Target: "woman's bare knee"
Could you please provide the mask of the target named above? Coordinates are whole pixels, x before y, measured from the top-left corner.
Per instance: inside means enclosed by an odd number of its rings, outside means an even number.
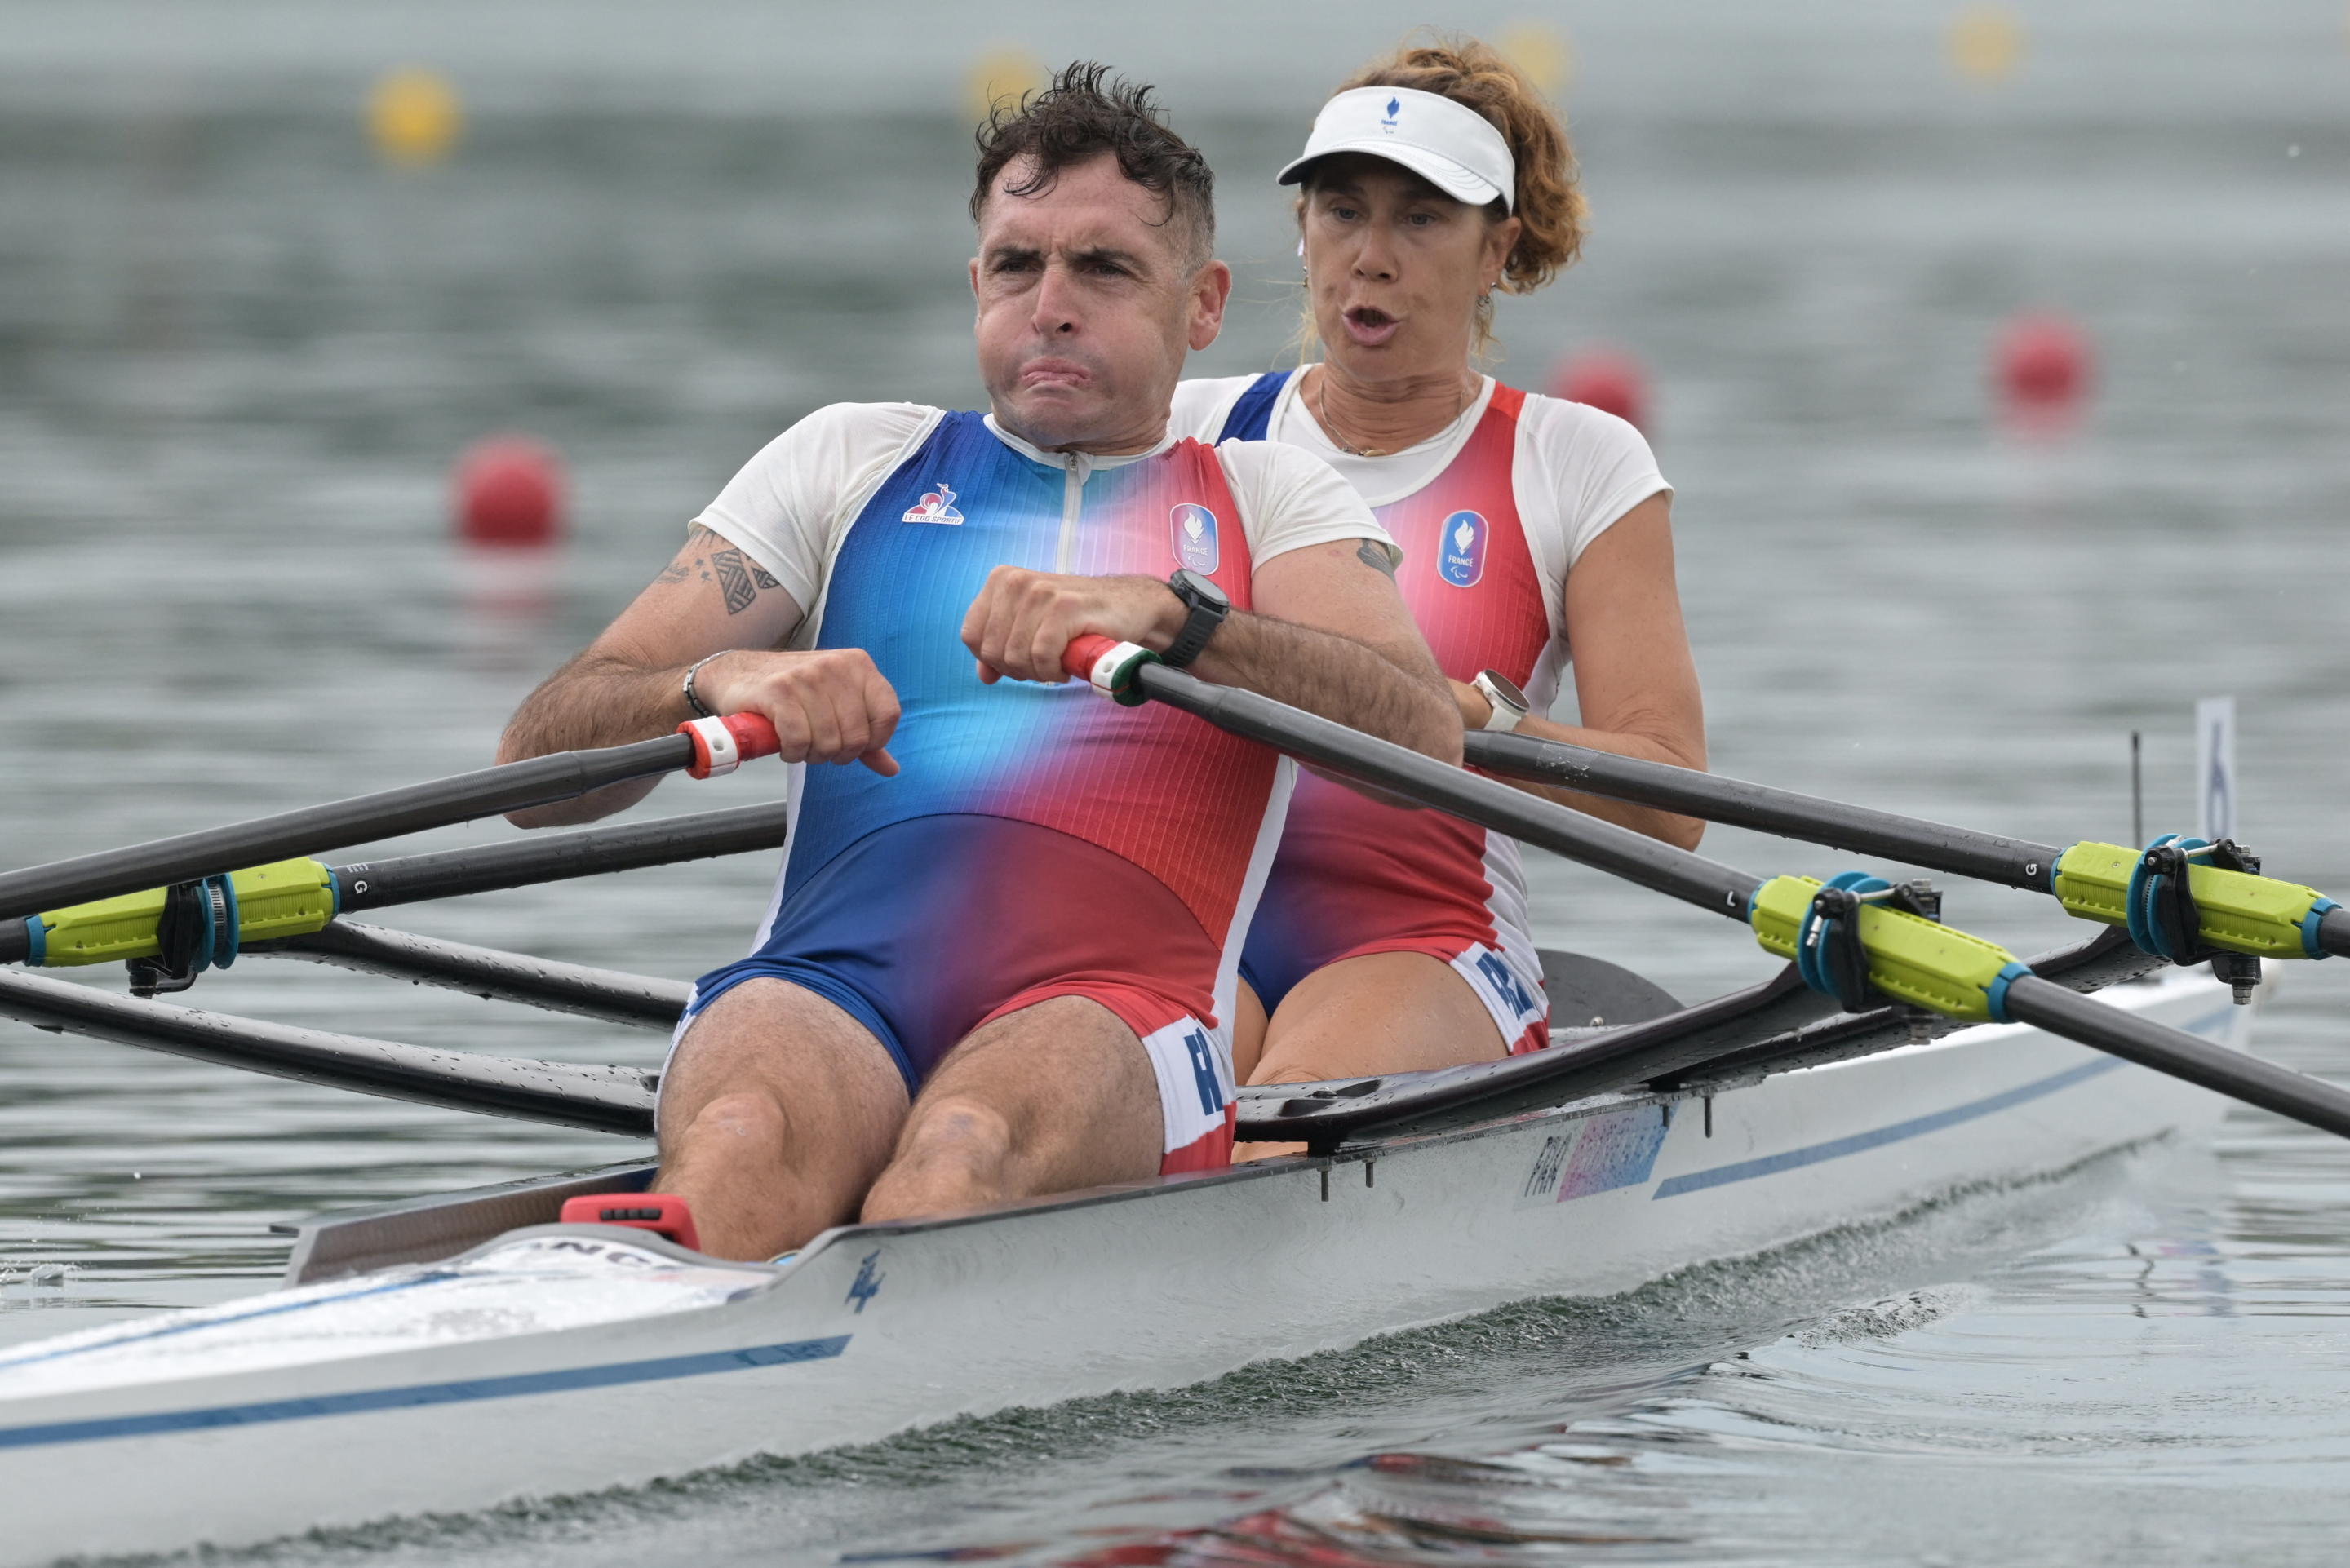
[[[1264,1005],[1248,981],[1243,979],[1236,983],[1232,1033],[1232,1067],[1236,1082],[1250,1083],[1264,1047],[1269,1020]]]
[[[1330,964],[1302,979],[1284,998],[1269,1023],[1263,1052],[1247,1080],[1252,1085],[1284,1084],[1429,1069],[1500,1058],[1507,1044],[1470,984],[1448,965],[1422,952],[1366,954]]]

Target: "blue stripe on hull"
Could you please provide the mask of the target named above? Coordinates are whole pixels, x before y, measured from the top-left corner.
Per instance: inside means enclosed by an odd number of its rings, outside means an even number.
[[[0,1428],[0,1449],[22,1448],[196,1430],[442,1404],[451,1404],[681,1378],[837,1357],[842,1354],[851,1336],[845,1335],[733,1350],[537,1373],[346,1393],[276,1401]]]
[[[1937,1131],[2040,1098],[2126,1064],[2119,1058],[2105,1057],[1993,1096],[1900,1123],[1772,1156],[1730,1164],[1671,1178],[1660,1183],[1652,1199],[1659,1199],[1770,1175],[1843,1157]],[[2224,1010],[2185,1025],[2185,1033],[2199,1034],[2218,1024],[2223,1033],[2231,1011]]]
[[[1653,1198],[1659,1199],[1778,1173],[1855,1154],[1946,1128],[2047,1096],[2125,1064],[2118,1059],[2108,1056],[2000,1094],[1907,1121],[1774,1155],[1730,1164],[1671,1178],[1660,1183]]]
[[[77,1355],[88,1355],[167,1337],[341,1304],[353,1300],[391,1293],[446,1281],[456,1276],[445,1272],[433,1272],[292,1303],[283,1303],[243,1312],[204,1316],[145,1331],[128,1330],[118,1336],[56,1350],[42,1350],[37,1345],[22,1355],[0,1356],[0,1372]]]

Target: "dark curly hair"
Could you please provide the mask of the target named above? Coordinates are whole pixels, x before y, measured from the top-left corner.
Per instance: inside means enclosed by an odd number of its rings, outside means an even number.
[[[1034,167],[1020,184],[1004,188],[1007,194],[1025,196],[1049,190],[1061,171],[1105,155],[1114,156],[1124,177],[1164,198],[1167,210],[1160,225],[1180,225],[1184,253],[1195,267],[1211,259],[1214,244],[1213,175],[1200,152],[1166,125],[1149,86],[1112,76],[1110,67],[1079,60],[1058,71],[1045,88],[996,103],[975,134],[980,157],[969,211],[976,223],[1005,167],[1021,157],[1031,160]]]

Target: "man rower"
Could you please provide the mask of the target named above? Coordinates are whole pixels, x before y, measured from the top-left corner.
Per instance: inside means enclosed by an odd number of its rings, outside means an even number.
[[[652,737],[699,713],[757,712],[776,727],[796,807],[781,883],[751,954],[698,981],[660,1085],[659,1189],[686,1201],[706,1252],[764,1258],[844,1220],[898,1219],[1229,1161],[1234,1116],[1227,1033],[1241,941],[1281,828],[1292,768],[1268,750],[1157,705],[1126,711],[1063,680],[1062,650],[1088,632],[1142,644],[1206,680],[1248,688],[1452,763],[1461,754],[1457,708],[1389,574],[1392,545],[1361,499],[1323,464],[1285,445],[1176,440],[1167,415],[1186,354],[1215,340],[1232,279],[1213,254],[1212,175],[1199,153],[1161,122],[1148,89],[1082,63],[982,127],[973,212],[977,357],[992,410],[985,417],[909,404],[832,405],[800,421],[754,458],[695,521],[682,551],[615,621],[525,701],[503,735],[500,761]],[[589,820],[642,799],[650,781],[513,816],[524,827]]]

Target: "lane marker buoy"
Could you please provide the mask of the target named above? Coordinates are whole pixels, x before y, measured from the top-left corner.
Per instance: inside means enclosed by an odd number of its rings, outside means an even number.
[[[1546,96],[1557,97],[1573,82],[1576,59],[1571,38],[1550,23],[1528,19],[1508,26],[1495,38],[1495,48]]]
[[[2011,7],[1997,4],[1975,4],[1963,8],[1953,17],[1944,42],[1950,65],[1960,77],[1986,86],[2004,81],[2017,70],[2023,54],[2024,36],[2022,23]]]
[[[1046,69],[1034,54],[1014,45],[994,45],[982,52],[966,69],[965,100],[973,119],[983,119],[999,101],[1016,103],[1024,94],[1043,88],[1049,78]]]
[[[417,168],[442,161],[452,151],[463,131],[463,113],[453,86],[441,74],[419,67],[404,67],[388,72],[377,81],[369,96],[365,119],[369,137],[379,154],[390,163]]]
[[[1552,375],[1551,395],[1612,413],[1646,431],[1649,410],[1649,389],[1648,375],[1638,361],[1625,351],[1598,347],[1569,354]]]
[[[455,475],[456,530],[467,544],[504,548],[540,548],[555,543],[563,531],[565,487],[560,459],[551,448],[529,438],[500,435],[478,442],[461,458]]]

